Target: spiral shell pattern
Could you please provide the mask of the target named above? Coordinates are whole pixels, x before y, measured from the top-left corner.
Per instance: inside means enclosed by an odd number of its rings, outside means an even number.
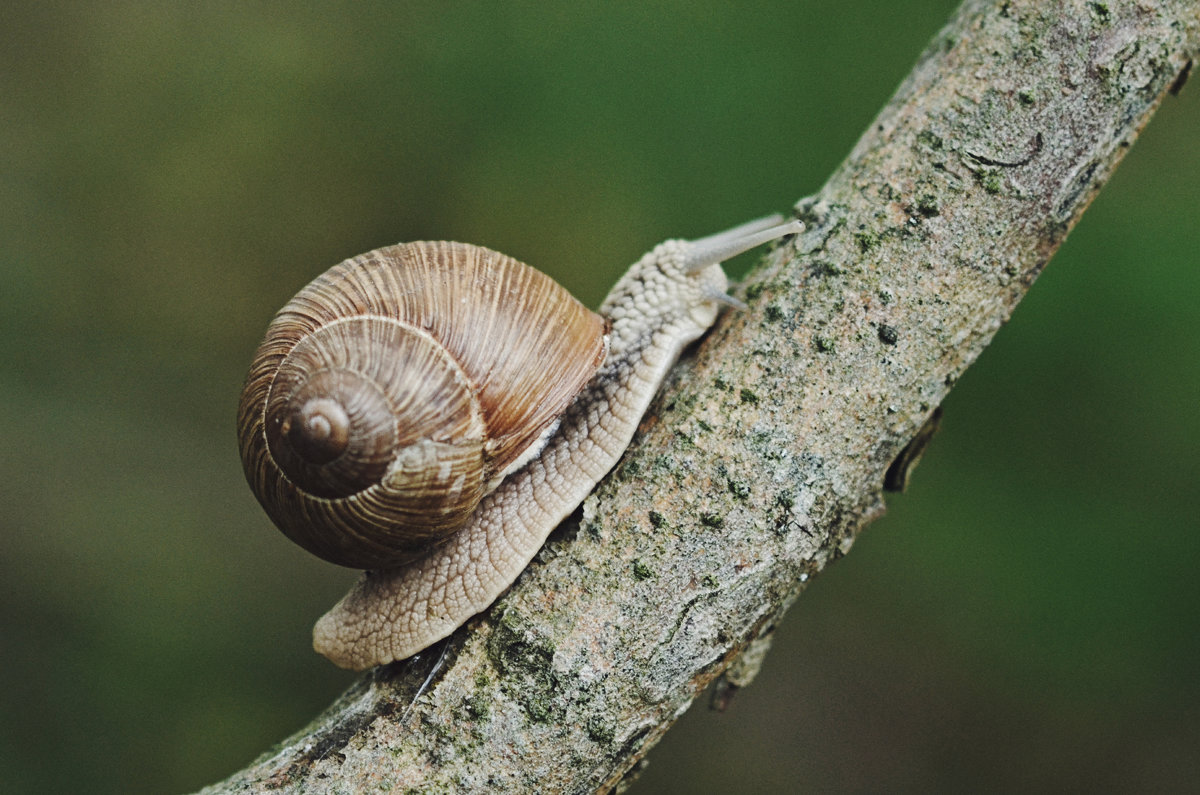
[[[547,276],[507,256],[479,246],[444,242],[419,242],[382,248],[343,262],[311,282],[276,315],[253,361],[239,408],[241,451],[246,476],[266,511],[285,534],[316,555],[342,565],[368,569],[388,568],[423,556],[461,528],[484,495],[534,451],[604,360],[607,323]]]

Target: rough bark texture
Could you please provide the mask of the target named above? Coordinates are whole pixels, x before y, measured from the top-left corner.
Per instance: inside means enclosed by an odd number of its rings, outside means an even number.
[[[810,229],[793,245],[775,252],[746,284],[749,311],[729,313],[653,406],[634,445],[575,520],[557,532],[528,571],[490,610],[420,657],[368,673],[312,724],[209,792],[488,791],[582,792],[614,788],[704,687],[764,637],[813,575],[847,551],[859,530],[882,510],[884,474],[1007,318],[1168,91],[1179,89],[1200,46],[1200,2],[988,2],[969,0],[931,44],[895,96],[821,192],[796,208]],[[414,705],[413,695],[444,649],[444,663]],[[728,681],[746,682],[755,665],[738,665]]]

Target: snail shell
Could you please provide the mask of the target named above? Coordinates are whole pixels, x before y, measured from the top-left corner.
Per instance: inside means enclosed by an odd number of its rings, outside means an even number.
[[[519,576],[552,530],[579,505],[624,452],[650,402],[681,350],[712,326],[721,304],[741,305],[729,296],[721,261],[765,242],[804,230],[802,224],[773,215],[697,241],[666,240],[633,265],[594,314],[546,276],[495,251],[457,243],[414,243],[377,250],[338,265],[303,289],[274,319],[251,367],[239,411],[242,462],[250,485],[274,522],[300,545],[333,562],[368,569],[346,596],[314,626],[313,647],[343,668],[362,669],[408,657],[449,634],[488,605]]]
[[[254,360],[240,404],[239,425],[245,474],[267,513],[285,534],[312,553],[337,564],[364,569],[388,568],[420,557],[455,532],[511,468],[533,453],[564,409],[601,364],[606,350],[606,323],[541,272],[488,248],[456,243],[420,242],[380,249],[341,263],[308,285],[276,315]]]

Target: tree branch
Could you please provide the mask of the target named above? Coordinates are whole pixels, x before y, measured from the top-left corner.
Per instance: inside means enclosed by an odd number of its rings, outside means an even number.
[[[907,448],[955,382],[1009,316],[1167,92],[1179,89],[1200,47],[1200,1],[1104,3],[968,0],[926,50],[907,79],[820,193],[796,207],[810,228],[795,244],[774,252],[745,286],[750,311],[729,313],[663,392],[627,454],[574,520],[556,532],[528,571],[491,609],[427,653],[367,673],[315,722],[209,792],[395,790],[576,792],[615,787],[700,692],[734,662],[726,686],[748,682],[772,628],[811,577],[848,550],[860,528],[882,511],[884,478],[902,484],[917,444]],[[445,660],[414,704],[413,697],[443,651]]]

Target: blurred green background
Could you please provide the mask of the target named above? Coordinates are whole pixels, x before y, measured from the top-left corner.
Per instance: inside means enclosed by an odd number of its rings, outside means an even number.
[[[450,238],[489,245],[548,271],[593,306],[625,265],[664,237],[701,235],[795,203],[835,168],[957,3],[820,1],[791,3],[136,3],[21,3],[0,10],[0,790],[15,792],[143,793],[190,790],[223,777],[305,722],[353,679],[309,650],[310,623],[340,596],[355,574],[313,560],[271,528],[244,484],[235,448],[233,420],[243,372],[271,314],[314,274],[345,257],[398,240]],[[1013,319],[945,403],[946,418],[909,491],[791,610],[761,677],[721,716],[696,705],[654,753],[637,792],[832,790],[1185,788],[1200,777],[1199,411],[1200,89],[1191,85],[1164,106]]]

